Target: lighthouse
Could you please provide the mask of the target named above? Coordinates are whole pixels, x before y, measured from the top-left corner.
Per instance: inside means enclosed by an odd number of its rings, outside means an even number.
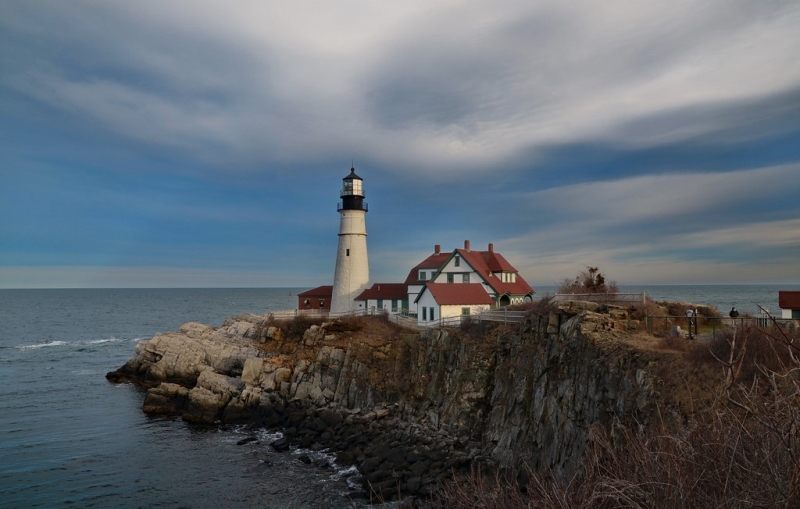
[[[351,168],[350,174],[343,178],[343,184],[337,209],[340,214],[339,238],[330,311],[332,315],[350,312],[354,310],[354,298],[369,285],[369,270],[367,250],[367,237],[365,217],[368,207],[364,200],[363,181],[355,172],[354,168]]]

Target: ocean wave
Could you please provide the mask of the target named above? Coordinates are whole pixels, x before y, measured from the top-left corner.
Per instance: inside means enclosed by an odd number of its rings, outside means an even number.
[[[46,341],[39,343],[24,345],[20,345],[16,346],[17,349],[24,350],[36,349],[61,346],[80,347],[102,345],[111,343],[126,342],[131,340],[124,338],[118,338],[112,336],[112,337],[88,340],[65,341],[59,340]]]
[[[16,348],[23,350],[44,348],[47,347],[61,346],[69,344],[68,342],[64,341],[49,341],[47,342],[28,345],[18,345]]]
[[[76,342],[76,344],[85,345],[92,345],[110,343],[115,342],[128,341],[123,338],[109,337],[111,338],[107,338],[92,340],[85,340]]]

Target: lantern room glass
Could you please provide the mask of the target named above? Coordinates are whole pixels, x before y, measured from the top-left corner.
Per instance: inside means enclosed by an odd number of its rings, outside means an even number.
[[[349,196],[353,195],[358,196],[363,196],[362,185],[362,181],[357,179],[347,179],[343,181],[342,196]]]

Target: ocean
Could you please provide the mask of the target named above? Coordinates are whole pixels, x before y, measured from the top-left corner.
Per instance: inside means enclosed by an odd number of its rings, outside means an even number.
[[[141,413],[144,391],[129,384],[114,385],[105,380],[105,374],[123,365],[133,354],[136,342],[160,332],[174,331],[184,322],[195,321],[219,327],[227,316],[243,313],[296,308],[296,294],[305,288],[270,288],[266,289],[142,289],[0,290],[0,379],[0,507],[7,508],[107,508],[344,508],[362,504],[352,469],[344,469],[323,453],[299,450],[276,454],[268,444],[280,433],[249,429],[245,426],[196,426],[175,418],[152,418]],[[622,291],[645,292],[655,300],[677,300],[717,306],[723,313],[732,306],[755,313],[759,304],[778,314],[777,290],[800,290],[800,285],[742,286],[668,286],[622,287]],[[553,294],[555,287],[537,287],[538,295]],[[237,445],[247,437],[258,437],[258,441]],[[314,460],[310,464],[300,461],[302,454]]]
[[[115,385],[106,381],[105,374],[123,365],[133,354],[136,342],[160,332],[174,331],[183,322],[196,321],[218,326],[231,314],[295,308],[297,289],[192,289],[0,290],[0,379],[0,508],[281,508],[352,507],[351,470],[344,470],[323,455],[309,451],[275,453],[268,444],[279,436],[238,426],[195,426],[174,418],[150,418],[142,413],[143,391],[129,384]],[[313,458],[314,465],[298,461],[303,452]],[[237,445],[240,439],[256,436],[260,441]]]

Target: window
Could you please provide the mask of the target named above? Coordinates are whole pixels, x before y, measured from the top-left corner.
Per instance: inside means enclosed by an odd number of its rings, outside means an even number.
[[[306,298],[304,301],[304,306],[307,307],[311,307],[310,300],[311,299]]]
[[[465,316],[471,315],[470,314],[470,308],[468,307],[462,307],[461,310],[461,314]]]
[[[427,309],[426,307],[422,307],[422,319],[423,321],[427,321]]]
[[[319,306],[320,308],[324,308],[325,306],[325,301],[324,299],[320,299],[319,302]]]
[[[454,283],[454,274],[452,273],[447,273],[447,283]]]
[[[435,320],[434,313],[434,308],[432,307],[429,308],[429,313],[430,319],[431,321]]]
[[[462,274],[462,282],[465,283],[469,283],[470,281],[470,275],[469,273],[466,273]]]
[[[454,266],[456,267],[460,267],[460,257],[458,256],[457,255],[454,259]]]
[[[419,280],[424,281],[422,280],[426,280],[427,276],[427,275],[426,271],[420,271],[419,274]]]
[[[350,249],[348,249],[350,248],[346,249],[346,256],[349,256],[350,254]]]

